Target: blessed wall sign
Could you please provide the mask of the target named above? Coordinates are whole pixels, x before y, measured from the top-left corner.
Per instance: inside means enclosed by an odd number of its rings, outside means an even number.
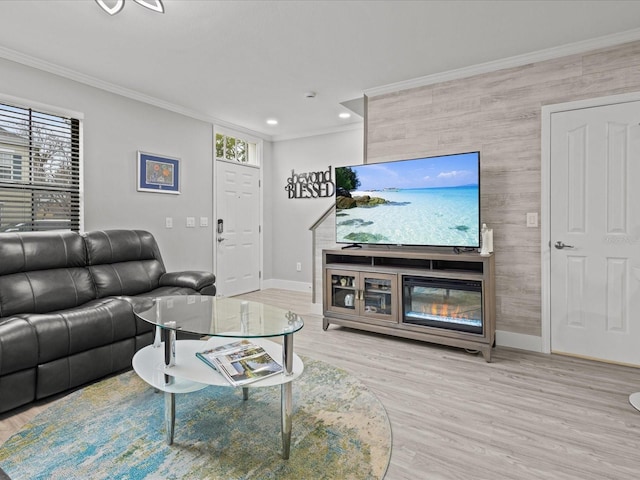
[[[332,179],[331,166],[329,166],[327,170],[323,171],[302,173],[296,173],[293,169],[290,176],[287,180],[287,184],[284,189],[288,192],[288,198],[315,198],[330,197],[334,195],[335,189],[335,185]]]

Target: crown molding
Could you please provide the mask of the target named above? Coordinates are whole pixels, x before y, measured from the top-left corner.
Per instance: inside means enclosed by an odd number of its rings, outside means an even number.
[[[259,132],[171,103],[70,69],[0,46],[0,58],[24,65],[147,104],[191,118],[236,130],[269,141],[275,142],[354,130],[363,128],[363,122],[355,122],[344,126],[289,135],[270,135]],[[640,28],[530,53],[475,65],[368,89],[363,92],[366,96],[372,97],[468,77],[476,75],[586,52],[634,41],[640,40]]]
[[[272,136],[272,141],[275,142],[284,141],[323,135],[343,132],[357,130],[364,130],[364,120],[359,121],[353,122],[346,125],[311,131],[302,132],[288,135],[276,135]]]
[[[271,141],[271,136],[204,114],[200,112],[135,91],[64,67],[0,46],[0,57],[10,61],[40,70],[99,89],[185,116],[194,119],[234,129],[265,140]]]
[[[370,97],[406,90],[469,77],[500,70],[563,57],[640,40],[640,29],[634,29],[618,33],[529,53],[475,65],[398,82],[365,90],[364,94]]]

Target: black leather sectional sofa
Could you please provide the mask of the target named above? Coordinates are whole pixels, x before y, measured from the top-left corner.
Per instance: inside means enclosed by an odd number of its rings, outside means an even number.
[[[149,232],[136,230],[107,230],[79,234],[72,232],[33,232],[0,234],[0,413],[64,391],[131,367],[131,361],[135,352],[153,341],[153,326],[136,318],[133,312],[133,304],[146,298],[163,295],[192,294],[216,295],[215,278],[212,273],[195,271],[167,273],[156,241]]]

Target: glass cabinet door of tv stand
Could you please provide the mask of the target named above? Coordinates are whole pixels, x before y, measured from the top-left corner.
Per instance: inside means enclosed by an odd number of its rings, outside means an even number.
[[[327,274],[330,287],[330,295],[328,309],[338,312],[347,313],[354,315],[390,321],[397,322],[396,308],[397,298],[396,288],[397,284],[397,276],[387,274],[328,270]]]

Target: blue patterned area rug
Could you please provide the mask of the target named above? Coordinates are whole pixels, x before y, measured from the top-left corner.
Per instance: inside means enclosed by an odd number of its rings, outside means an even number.
[[[290,459],[281,459],[280,386],[250,389],[249,401],[243,402],[241,389],[210,387],[195,393],[176,395],[176,425],[174,445],[165,444],[164,427],[164,398],[130,371],[92,385],[59,399],[0,447],[0,465],[13,480],[33,479],[280,479],[310,480],[327,479],[380,479],[384,477],[391,455],[391,432],[389,420],[381,403],[362,383],[346,372],[321,361],[304,358],[305,372],[293,384],[294,410]]]

